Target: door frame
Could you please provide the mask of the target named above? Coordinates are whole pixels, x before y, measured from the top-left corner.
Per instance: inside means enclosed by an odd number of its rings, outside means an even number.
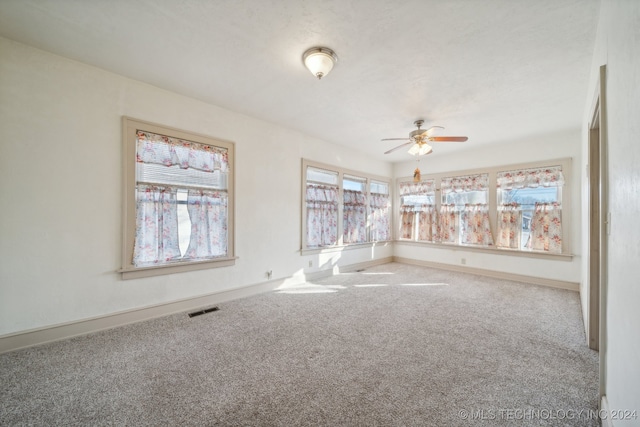
[[[606,346],[607,342],[606,329],[607,267],[607,237],[609,233],[610,219],[607,202],[608,195],[607,182],[607,156],[606,65],[602,65],[599,69],[598,82],[588,125],[588,212],[589,216],[588,255],[588,317],[587,338],[589,347],[599,351],[600,387],[600,397],[606,395]]]

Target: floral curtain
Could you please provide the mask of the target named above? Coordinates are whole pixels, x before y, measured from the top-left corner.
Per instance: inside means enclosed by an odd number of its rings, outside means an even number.
[[[452,191],[456,192],[469,191],[475,191],[486,190],[488,187],[488,174],[476,174],[478,175],[473,175],[441,178],[441,189],[443,193]]]
[[[172,260],[181,257],[179,246],[176,189],[164,187],[139,185],[136,191],[136,233],[134,247],[133,262],[135,266],[151,265]]]
[[[493,238],[491,233],[490,224],[488,213],[488,206],[485,204],[466,204],[461,214],[461,244],[469,244],[487,246],[493,245]]]
[[[371,233],[371,237],[372,241],[385,241],[391,239],[390,233],[389,210],[389,195],[387,194],[372,193],[370,196],[370,201],[371,217],[370,221]]]
[[[366,194],[360,191],[350,190],[343,190],[343,243],[361,243],[367,241],[366,230]]]
[[[427,181],[413,182],[401,182],[399,185],[399,190],[400,196],[409,195],[417,195],[431,193],[435,193],[435,180],[425,180]]]
[[[515,249],[520,249],[520,240],[522,225],[522,212],[520,204],[516,203],[511,203],[499,206],[498,205],[497,236],[497,247]]]
[[[540,186],[549,187],[558,187],[564,185],[564,177],[560,166],[540,168],[518,170],[498,172],[497,177],[497,187],[506,190],[521,188],[535,188]]]
[[[442,204],[440,208],[439,223],[439,238],[442,243],[457,243],[457,214],[455,205]]]
[[[187,200],[187,208],[191,222],[191,234],[189,246],[183,258],[196,259],[200,259],[224,256],[227,254],[227,210],[228,198],[226,192],[201,190],[189,190]]]
[[[419,214],[419,223],[418,240],[432,242],[438,241],[439,233],[438,213],[434,205],[422,205]]]
[[[536,203],[531,225],[531,232],[526,246],[531,249],[553,253],[562,253],[562,235],[561,208],[558,203]]]
[[[177,165],[183,169],[191,168],[208,172],[212,172],[216,170],[220,170],[225,173],[228,169],[228,153],[226,149],[184,140],[169,137],[139,130],[137,131],[137,149],[136,158],[137,162],[161,164],[167,166],[172,166]]]
[[[337,201],[338,199],[338,186],[332,186],[312,184],[308,183],[306,191],[307,223],[307,247],[317,247],[330,246],[337,243],[337,233],[338,211]]]
[[[401,216],[401,239],[413,239],[413,235],[415,215],[414,206],[412,205],[403,205],[400,210]]]

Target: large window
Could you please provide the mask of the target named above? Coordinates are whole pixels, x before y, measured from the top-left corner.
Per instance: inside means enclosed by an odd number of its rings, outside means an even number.
[[[233,264],[233,144],[198,135],[124,117],[123,121],[125,166],[123,276],[127,278],[170,273],[192,269],[222,266]]]
[[[563,159],[554,162],[490,168],[470,173],[445,173],[422,176],[422,181],[415,183],[410,178],[398,180],[398,237],[400,241],[426,242],[482,248],[492,248],[520,252],[555,254],[569,254],[567,216],[570,205],[568,198],[563,199],[563,193],[567,194],[568,183],[566,177],[571,165],[570,159]],[[439,198],[434,196],[440,190]]]
[[[347,171],[331,166],[303,160],[303,249],[316,249],[391,240],[390,217],[390,183],[382,178],[351,171]]]
[[[543,251],[553,253],[562,253],[562,188],[565,182],[561,166],[552,167],[521,169],[498,172],[497,179],[498,219],[497,223],[498,247],[511,249]]]
[[[479,174],[445,177],[441,179],[441,189],[442,199],[441,212],[443,220],[441,228],[450,230],[443,242],[467,245],[492,246],[493,241],[488,213],[489,176],[487,173]]]
[[[399,187],[401,220],[401,239],[428,241],[433,242],[438,241],[438,228],[436,212],[435,193],[435,181],[431,179],[419,182],[402,182]]]

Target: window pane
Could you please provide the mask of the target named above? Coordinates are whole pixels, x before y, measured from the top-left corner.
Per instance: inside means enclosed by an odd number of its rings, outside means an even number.
[[[326,184],[334,185],[338,185],[338,173],[321,169],[311,167],[307,167],[307,181]]]
[[[344,175],[343,184],[343,241],[345,244],[352,243],[362,243],[367,241],[367,218],[366,195],[365,191],[366,183],[366,178]]]
[[[532,220],[536,203],[561,203],[561,187],[544,187],[540,186],[535,188],[522,188],[507,190],[502,190],[498,189],[498,200],[499,204],[504,205],[515,203],[519,204],[522,211],[522,226],[520,242],[520,250],[527,250],[526,246],[530,236]]]
[[[379,182],[375,181],[371,181],[370,184],[370,191],[371,193],[382,194],[389,194],[389,185],[386,183]]]
[[[457,210],[461,210],[465,204],[487,204],[488,192],[486,189],[481,191],[472,191],[450,192],[443,194],[443,204],[455,205]]]

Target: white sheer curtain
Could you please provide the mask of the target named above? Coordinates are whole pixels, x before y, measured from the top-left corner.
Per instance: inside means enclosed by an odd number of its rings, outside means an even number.
[[[337,203],[338,195],[338,186],[333,186],[312,184],[308,184],[306,192],[307,220],[307,247],[318,247],[329,246],[337,244],[337,233],[338,211]]]
[[[455,205],[449,204],[442,204],[440,208],[439,225],[439,238],[442,243],[457,243],[458,229],[457,223],[458,215]]]
[[[227,210],[228,200],[226,192],[202,190],[189,190],[187,200],[187,208],[191,222],[191,236],[188,248],[183,258],[196,259],[203,259],[224,256],[227,254]]]
[[[521,240],[522,218],[522,212],[520,204],[516,203],[511,203],[498,206],[497,233],[497,247],[513,249],[520,249]]]
[[[466,204],[461,215],[461,244],[467,244],[489,246],[493,245],[493,238],[491,233],[490,222],[488,214],[488,206],[485,204]]]
[[[439,227],[438,220],[438,213],[434,205],[423,205],[420,207],[419,220],[418,240],[422,241],[435,242],[439,240],[439,235],[438,231]]]
[[[343,190],[343,243],[362,243],[367,241],[366,230],[366,196],[364,192],[352,190]]]
[[[385,241],[391,239],[390,232],[389,209],[390,203],[388,194],[371,193],[370,198],[370,209],[371,221],[370,219],[371,237],[371,241]]]
[[[143,131],[138,131],[137,136],[137,150],[136,157],[138,162],[144,163],[159,164],[167,166],[177,165],[182,169],[194,169],[207,172],[212,172],[216,170],[220,170],[226,172],[228,168],[228,159],[227,150],[209,145],[178,139]]]
[[[406,239],[413,239],[414,228],[415,214],[413,205],[403,205],[400,210],[401,214],[401,238]]]
[[[138,185],[136,192],[136,233],[134,247],[133,262],[135,266],[141,266],[157,264],[173,260],[181,256],[179,245],[176,189],[157,186]]]
[[[526,246],[533,250],[538,250],[553,253],[562,253],[562,233],[561,208],[558,203],[536,203],[531,225],[531,232]]]
[[[540,186],[545,187],[560,187],[565,184],[561,166],[553,166],[554,167],[524,169],[508,171],[502,171],[497,173],[497,187],[506,190],[518,188],[535,188]]]

